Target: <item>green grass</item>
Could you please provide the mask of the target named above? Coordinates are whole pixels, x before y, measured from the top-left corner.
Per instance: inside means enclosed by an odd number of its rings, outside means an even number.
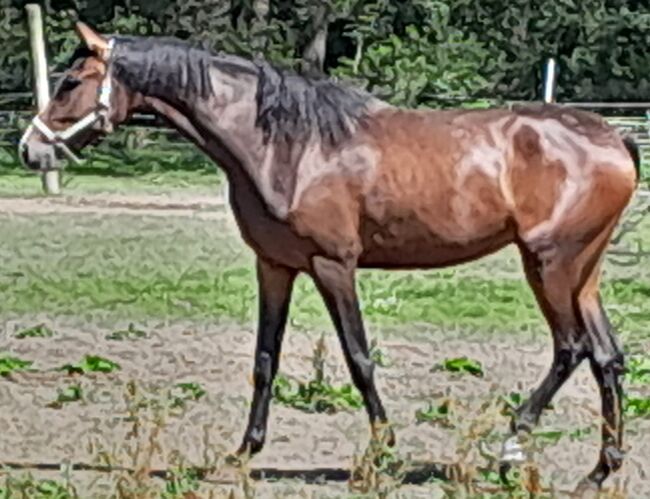
[[[64,171],[62,175],[62,190],[65,195],[87,195],[107,193],[118,194],[128,193],[155,194],[162,194],[187,191],[189,189],[196,193],[220,195],[222,190],[223,176],[217,172],[169,171],[148,173],[137,176],[112,177],[101,175],[78,175],[73,172]],[[36,197],[43,196],[41,181],[39,176],[29,172],[12,171],[0,173],[0,197]]]
[[[156,318],[204,319],[249,322],[256,316],[256,285],[253,254],[241,241],[238,233],[229,221],[176,218],[92,215],[48,215],[12,217],[0,214],[0,257],[4,263],[0,273],[0,316],[30,315],[40,312],[62,315],[97,314],[133,320]],[[537,330],[546,331],[546,326],[532,295],[520,272],[520,266],[513,251],[509,250],[485,260],[450,269],[417,272],[359,271],[359,290],[364,316],[370,323],[387,326],[422,323],[453,329],[494,330],[498,331]],[[646,325],[650,317],[650,283],[645,275],[639,278],[617,277],[610,271],[603,284],[604,300],[614,323],[639,337],[648,337]],[[302,276],[298,281],[291,314],[293,326],[308,328],[329,325],[329,318],[310,280]]]
[[[152,318],[202,320],[250,324],[257,316],[257,295],[253,252],[245,246],[231,218],[215,220],[199,220],[194,218],[88,214],[49,214],[26,216],[0,214],[0,317],[29,316],[38,313],[66,316],[91,316],[135,322]],[[463,266],[431,271],[396,271],[360,270],[358,286],[364,317],[369,324],[405,330],[404,326],[431,325],[451,331],[514,332],[523,331],[547,334],[547,327],[523,275],[516,251],[510,248],[497,254]],[[650,266],[641,264],[631,269],[618,267],[609,262],[603,280],[603,301],[612,321],[623,333],[625,340],[641,341],[650,338],[647,324],[650,319]],[[290,319],[293,327],[308,329],[330,327],[330,319],[311,281],[306,276],[297,280]],[[650,243],[650,223],[645,223],[636,236]]]
[[[88,159],[81,165],[66,165],[61,177],[65,194],[72,195],[103,193],[146,193],[157,194],[190,189],[194,192],[218,193],[225,177],[215,164],[189,145],[168,143],[163,145],[133,148],[126,147],[117,139],[88,150],[83,155]],[[0,148],[0,197],[33,196],[41,196],[43,192],[39,176],[26,170],[18,163],[14,150]]]

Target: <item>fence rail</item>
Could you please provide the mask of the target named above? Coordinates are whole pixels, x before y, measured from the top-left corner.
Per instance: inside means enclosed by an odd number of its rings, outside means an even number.
[[[650,102],[628,103],[578,102],[561,102],[557,104],[569,107],[574,107],[596,111],[601,111],[606,121],[624,133],[632,137],[639,146],[641,155],[644,161],[650,161]],[[31,110],[25,108],[10,110],[1,108],[5,102],[27,101],[31,100],[31,93],[0,94],[0,147],[10,147],[16,145],[20,134],[33,114]],[[182,137],[162,120],[153,115],[147,114],[135,114],[126,125],[128,131],[143,133],[151,132],[164,133],[171,140],[176,140],[180,143],[186,143]],[[510,107],[516,104],[524,104],[524,101],[511,101],[505,104]],[[635,110],[635,115],[629,112]]]

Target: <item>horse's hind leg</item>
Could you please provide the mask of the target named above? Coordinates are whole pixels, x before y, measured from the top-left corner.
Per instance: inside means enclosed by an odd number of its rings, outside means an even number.
[[[581,488],[599,488],[608,475],[621,467],[623,459],[622,438],[623,431],[622,416],[622,405],[623,393],[621,381],[625,369],[623,352],[603,308],[598,291],[598,273],[591,277],[580,298],[580,308],[592,348],[589,355],[590,366],[599,388],[601,399],[601,408],[603,417],[602,430],[602,444],[599,461],[594,469],[581,484]]]
[[[517,432],[529,432],[538,421],[543,409],[583,359],[588,358],[601,391],[603,415],[606,419],[603,428],[603,443],[599,463],[588,478],[589,483],[600,486],[610,472],[620,467],[622,450],[620,403],[621,399],[620,374],[623,364],[623,358],[600,303],[598,288],[600,264],[615,222],[613,220],[586,244],[576,249],[575,238],[572,244],[555,243],[543,249],[520,244],[526,275],[552,331],[554,343],[554,359],[550,370],[540,385],[518,410],[512,424],[513,436],[504,444],[504,461],[512,461],[523,456],[517,438]]]
[[[520,246],[522,257],[527,278],[543,313],[548,322],[553,336],[554,356],[552,365],[542,382],[531,395],[517,410],[511,425],[513,436],[505,442],[503,457],[504,461],[516,461],[523,458],[516,436],[519,432],[529,433],[538,422],[542,411],[588,353],[588,340],[580,319],[574,307],[576,271],[573,267],[573,259],[556,249],[547,249],[556,255],[545,255],[543,251],[534,252],[524,246]]]

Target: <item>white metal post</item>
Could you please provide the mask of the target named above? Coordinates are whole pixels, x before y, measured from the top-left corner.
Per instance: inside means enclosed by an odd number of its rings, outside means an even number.
[[[34,90],[36,97],[37,107],[39,112],[43,111],[49,102],[50,96],[44,34],[42,13],[40,5],[36,4],[27,4],[26,7],[30,39],[31,54],[34,85]],[[60,177],[59,170],[51,170],[42,174],[42,183],[44,191],[49,194],[60,194]]]
[[[557,72],[555,59],[549,58],[546,65],[545,69],[544,80],[544,87],[543,96],[544,102],[549,103],[555,102],[555,98],[556,76]]]

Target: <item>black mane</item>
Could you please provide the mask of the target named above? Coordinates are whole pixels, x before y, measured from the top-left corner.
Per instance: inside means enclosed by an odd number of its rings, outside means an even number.
[[[255,74],[258,78],[256,97],[257,110],[256,125],[262,129],[266,141],[283,142],[287,144],[306,139],[313,133],[319,134],[322,140],[333,145],[348,137],[356,123],[365,116],[367,102],[370,96],[327,79],[308,78],[274,66],[263,60],[249,61],[239,57],[215,53],[174,38],[148,37],[116,37],[116,44],[111,59],[113,75],[131,89],[145,94],[173,100],[177,97],[190,98],[209,98],[214,92],[209,71],[211,67],[237,74]]]
[[[174,100],[179,97],[208,98],[213,92],[209,69],[215,59],[214,55],[189,43],[174,38],[150,37],[115,37],[116,42],[111,58],[112,75],[132,90],[148,95]]]
[[[273,66],[266,61],[257,63],[259,70],[259,81],[257,91],[257,123],[262,129],[266,140],[282,141],[286,143],[307,138],[313,132],[319,133],[322,139],[330,145],[335,145],[349,136],[353,128],[366,115],[366,107],[369,96],[352,88],[347,88],[331,80],[307,78]]]

